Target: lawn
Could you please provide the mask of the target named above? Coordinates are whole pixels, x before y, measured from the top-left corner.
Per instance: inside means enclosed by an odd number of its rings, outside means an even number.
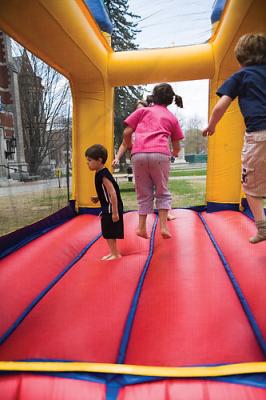
[[[52,214],[67,205],[67,188],[48,188],[39,192],[25,193],[0,197],[0,236],[1,236],[42,219]],[[182,173],[189,173],[182,179],[179,175],[180,171],[172,171],[171,177],[169,181],[169,186],[172,196],[172,208],[190,207],[205,204],[205,178],[200,169],[198,175],[194,171],[182,171]],[[125,181],[119,183],[120,188],[125,210],[137,210],[137,205],[136,194],[134,188],[134,183]],[[194,172],[192,177],[189,172]],[[266,199],[264,204],[266,205]]]
[[[67,188],[46,188],[46,189],[38,192],[28,193],[22,193],[5,197],[0,197],[0,219],[1,223],[0,228],[0,236],[1,236],[42,219],[62,208],[67,205]]]
[[[0,230],[0,236],[1,236],[42,219],[48,216],[67,205],[67,192],[66,188],[48,188],[39,192],[27,193],[18,193],[14,195],[0,197],[0,219],[1,223]],[[195,180],[191,177],[182,179],[178,178],[169,181],[169,188],[173,196],[172,207],[187,207],[195,205],[200,205],[204,204],[205,188],[205,178]],[[134,190],[134,184],[131,182],[123,182],[119,184],[125,208],[125,210],[137,210],[137,205],[136,194]]]
[[[188,207],[198,205],[204,205],[205,201],[205,178],[201,179],[174,179],[169,181],[169,188],[171,192],[172,196],[172,208],[184,207]],[[127,182],[123,182],[119,184],[124,205],[125,210],[133,210],[137,208],[136,192],[135,194],[133,183]]]
[[[170,175],[170,177],[183,176],[205,176],[206,174],[206,169],[187,169],[183,170],[180,169],[176,170],[171,170]]]

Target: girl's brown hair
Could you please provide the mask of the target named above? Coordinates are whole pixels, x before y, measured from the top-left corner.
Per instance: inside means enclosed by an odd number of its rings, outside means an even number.
[[[241,37],[240,38],[235,48],[235,54],[237,59],[240,64],[244,66],[255,65],[261,65],[266,64],[266,35],[261,33],[257,34],[247,34]]]
[[[165,105],[167,106],[171,104],[173,100],[174,97],[175,99],[175,103],[178,107],[183,108],[183,104],[182,99],[181,97],[175,94],[170,84],[165,83],[161,83],[161,84],[156,85],[153,90],[153,94],[148,96],[146,100],[148,104],[154,104]]]

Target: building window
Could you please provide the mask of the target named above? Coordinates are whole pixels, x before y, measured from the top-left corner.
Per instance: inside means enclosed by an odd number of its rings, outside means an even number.
[[[5,153],[6,159],[10,160],[14,160],[15,148],[16,144],[16,140],[13,138],[11,139],[7,139],[6,142],[6,151]]]

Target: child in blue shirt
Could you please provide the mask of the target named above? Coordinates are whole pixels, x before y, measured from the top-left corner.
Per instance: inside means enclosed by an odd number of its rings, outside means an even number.
[[[257,234],[248,240],[252,243],[257,243],[266,240],[266,221],[263,203],[263,198],[266,198],[266,34],[246,34],[239,39],[235,49],[235,54],[237,59],[241,66],[241,69],[235,73],[224,82],[217,92],[220,99],[215,106],[212,112],[208,126],[203,132],[203,136],[208,136],[214,134],[216,125],[223,115],[233,100],[238,97],[239,106],[245,122],[246,130],[241,160],[242,160],[242,182],[244,191],[250,208],[253,214],[257,228]]]

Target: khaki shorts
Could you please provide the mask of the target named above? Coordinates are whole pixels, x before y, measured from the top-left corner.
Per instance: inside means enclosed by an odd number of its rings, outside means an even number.
[[[245,134],[244,144],[241,157],[242,161],[242,179],[243,189],[246,194],[256,197],[262,197],[266,198],[266,130],[263,131],[255,132]]]

